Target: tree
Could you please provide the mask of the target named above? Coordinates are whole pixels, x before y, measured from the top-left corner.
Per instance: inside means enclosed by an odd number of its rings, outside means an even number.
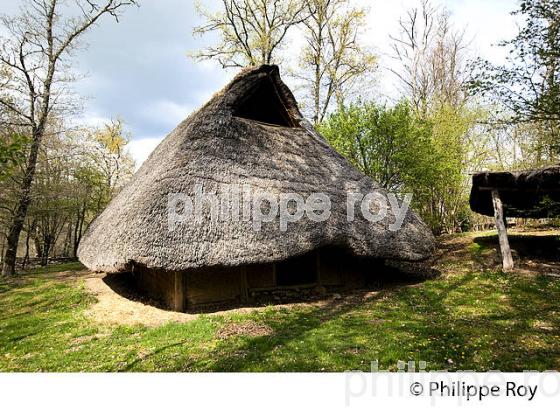
[[[58,251],[61,255],[75,257],[78,246],[84,231],[92,220],[97,216],[131,176],[134,168],[134,162],[126,148],[131,137],[123,130],[123,121],[115,120],[98,128],[66,131],[62,129],[58,132],[50,132],[46,137],[39,158],[36,177],[32,192],[33,199],[28,216],[28,227],[33,228],[30,236],[35,240],[37,253],[41,258],[41,263],[45,265],[53,251]]]
[[[47,134],[40,152],[32,192],[32,199],[28,214],[28,230],[28,236],[34,236],[36,245],[40,256],[42,265],[46,265],[54,247],[71,214],[71,210],[73,191],[70,183],[72,171],[72,165],[69,161],[72,153],[68,148],[63,136],[57,133]]]
[[[452,107],[441,107],[427,119],[418,114],[407,101],[402,101],[393,107],[380,106],[372,102],[353,104],[331,114],[319,128],[331,145],[359,169],[387,189],[401,195],[413,193],[412,205],[435,233],[460,231],[468,224],[470,215],[468,205],[469,184],[468,171],[483,158],[478,130],[474,126],[480,114],[476,111],[466,110],[457,111]]]
[[[24,225],[26,251],[25,264],[34,253],[40,260],[42,264],[47,264],[50,256],[75,257],[78,246],[84,232],[92,221],[105,207],[131,176],[134,168],[134,163],[126,147],[130,137],[123,129],[123,122],[119,120],[113,121],[98,128],[68,129],[62,121],[51,117],[39,154],[33,186],[31,192],[32,199]],[[11,213],[17,203],[17,198],[13,198],[14,187],[18,185],[24,170],[17,166],[9,177],[0,182],[0,232],[4,231],[5,216]],[[34,244],[34,252],[30,249]]]
[[[468,44],[465,40],[464,30],[455,30],[451,24],[449,12],[435,6],[428,0],[421,0],[421,6],[408,10],[406,17],[399,19],[400,33],[396,36],[390,36],[393,42],[394,57],[398,63],[396,68],[392,69],[401,82],[404,96],[409,100],[416,111],[426,117],[432,109],[437,110],[440,106],[450,106],[458,108],[465,104],[467,96],[466,85],[470,77],[466,64],[466,52]]]
[[[381,106],[371,102],[353,104],[338,111],[328,116],[324,123],[320,125],[319,129],[333,147],[364,173],[379,183],[385,188],[394,192],[406,192],[408,182],[413,179],[424,179],[424,174],[418,170],[426,166],[422,161],[431,162],[429,148],[430,128],[415,118],[407,102],[403,101],[393,107]]]
[[[475,65],[478,71],[476,76],[470,83],[472,90],[504,106],[510,115],[507,121],[514,124],[532,123],[534,144],[539,152],[538,161],[544,160],[555,161],[560,151],[560,0],[524,0],[513,14],[524,16],[525,21],[516,37],[508,41],[503,41],[499,45],[509,50],[505,64],[495,65],[485,60],[478,60]]]
[[[74,193],[72,210],[73,214],[68,225],[69,233],[69,247],[71,247],[71,256],[76,257],[79,244],[85,231],[93,219],[100,214],[112,198],[109,194],[110,190],[105,184],[107,180],[100,170],[86,162],[77,166],[73,171],[74,184],[72,186]],[[126,178],[122,178],[122,182],[126,181]],[[114,193],[117,190],[113,189]]]
[[[360,34],[361,29],[365,26],[365,9],[352,6],[350,0],[306,0],[307,13],[308,17],[303,21],[305,44],[300,57],[299,71],[294,75],[303,82],[303,97],[310,107],[310,116],[315,124],[322,122],[333,102],[339,107],[344,106],[345,98],[358,81],[363,81],[365,76],[375,70],[376,58],[363,44]]]
[[[194,29],[194,33],[200,35],[215,33],[221,38],[217,44],[192,55],[199,60],[215,59],[224,67],[242,67],[254,65],[270,64],[278,61],[278,51],[282,46],[288,32],[291,28],[300,23],[306,18],[306,8],[303,0],[222,0],[223,8],[217,12],[212,12],[197,2],[197,9],[200,15],[206,20],[204,24]]]
[[[121,186],[122,181],[131,177],[134,169],[134,161],[125,149],[131,139],[130,135],[124,129],[124,122],[119,119],[110,122],[97,129],[90,131],[87,144],[88,148],[85,154],[92,162],[95,168],[104,179],[104,184],[107,190],[107,202]]]
[[[468,84],[471,74],[467,64],[468,48],[464,30],[454,29],[450,14],[446,9],[435,6],[430,0],[421,0],[420,5],[409,10],[404,18],[399,19],[400,33],[391,37],[396,64],[392,69],[400,81],[404,96],[411,105],[414,116],[430,129],[430,155],[425,169],[418,176],[420,183],[410,180],[408,186],[414,193],[416,208],[435,233],[459,231],[465,227],[470,217],[468,206],[469,173],[487,157],[485,129],[478,122],[486,114],[473,103],[468,92]],[[421,175],[429,175],[429,180],[424,179]]]
[[[15,121],[9,125],[24,128],[30,136],[31,140],[26,160],[25,170],[18,194],[19,199],[11,220],[7,241],[7,248],[3,263],[2,274],[7,275],[14,274],[17,249],[19,239],[31,200],[31,190],[35,174],[38,156],[49,117],[57,110],[65,110],[69,103],[65,89],[61,84],[72,79],[68,72],[63,69],[65,61],[77,47],[79,39],[104,15],[110,15],[117,19],[122,8],[136,3],[135,0],[78,0],[74,3],[77,8],[65,18],[62,12],[64,3],[57,0],[26,0],[25,7],[19,17],[3,17],[0,21],[11,37],[2,40],[0,51],[0,66],[9,72],[8,80],[0,92],[0,105],[14,116]]]
[[[450,105],[441,105],[437,110],[432,112],[428,119],[424,119],[431,129],[430,141],[432,152],[428,165],[429,180],[421,180],[424,184],[421,188],[413,191],[417,200],[419,213],[436,234],[460,232],[467,228],[472,214],[469,208],[468,202],[471,180],[469,173],[477,170],[479,164],[485,159],[484,150],[485,139],[484,130],[479,128],[477,124],[484,113],[479,110],[465,107],[454,107]],[[415,180],[410,180],[409,186],[413,185]]]

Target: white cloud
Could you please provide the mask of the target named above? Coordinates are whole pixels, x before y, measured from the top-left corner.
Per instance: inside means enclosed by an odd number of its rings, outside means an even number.
[[[142,110],[142,115],[154,123],[159,124],[167,128],[173,128],[190,114],[192,113],[194,109],[192,105],[188,104],[182,104],[169,100],[160,100],[150,104]]]
[[[146,137],[148,138],[135,139],[130,142],[128,146],[130,152],[136,163],[136,169],[138,169],[142,164],[149,156],[157,146],[163,139],[163,137]]]
[[[510,39],[514,37],[518,30],[517,23],[519,23],[519,18],[511,15],[511,12],[518,8],[518,4],[509,0],[494,0],[490,1],[484,0],[457,0],[449,2],[448,8],[453,12],[453,19],[457,22],[459,26],[465,26],[468,34],[473,41],[471,47],[475,51],[476,55],[490,60],[496,63],[501,63],[506,55],[506,51],[502,48],[496,46],[500,41]]]
[[[88,115],[77,119],[76,122],[79,125],[93,128],[97,128],[102,126],[111,122],[110,118],[99,115],[95,113],[88,113]]]

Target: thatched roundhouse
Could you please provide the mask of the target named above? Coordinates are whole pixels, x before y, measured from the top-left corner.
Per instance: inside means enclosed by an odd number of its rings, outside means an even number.
[[[91,270],[110,272],[132,272],[140,287],[177,310],[218,302],[245,300],[260,290],[318,285],[339,287],[358,287],[381,270],[385,261],[419,261],[431,256],[435,240],[428,228],[412,211],[408,211],[400,230],[388,229],[396,219],[391,209],[382,221],[370,222],[356,209],[354,222],[347,219],[347,196],[352,193],[387,193],[375,182],[361,173],[330,147],[303,117],[291,92],[281,80],[277,66],[262,66],[243,71],[198,111],[187,118],[157,147],[128,184],[90,226],[79,247],[78,257]],[[169,226],[169,197],[178,193],[192,194],[201,187],[205,194],[242,191],[248,187],[253,191],[273,195],[296,193],[305,198],[314,193],[324,193],[331,199],[331,216],[322,222],[305,217],[288,224],[284,232],[279,226],[278,219],[262,223],[261,229],[254,229],[253,222],[244,217],[219,219],[214,217],[212,206],[205,206],[201,220]]]

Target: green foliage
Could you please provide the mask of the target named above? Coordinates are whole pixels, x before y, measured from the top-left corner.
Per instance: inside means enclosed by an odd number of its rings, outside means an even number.
[[[367,19],[367,10],[353,1],[345,0],[303,0],[307,7],[308,15],[302,22],[302,32],[305,41],[300,53],[298,67],[294,75],[301,83],[300,102],[313,124],[321,123],[334,106],[340,107],[358,90],[362,96],[366,84],[377,67],[377,58],[362,40]]]
[[[476,123],[479,113],[465,108],[457,108],[443,105],[436,110],[425,120],[430,124],[431,134],[430,145],[432,154],[424,165],[428,168],[424,171],[428,177],[421,182],[426,184],[415,188],[415,179],[409,180],[409,185],[417,198],[418,208],[421,215],[436,233],[461,231],[468,227],[468,220],[470,213],[468,202],[470,179],[468,175],[469,167],[477,159],[472,159],[479,136],[475,129]]]
[[[29,140],[26,136],[15,134],[13,134],[8,137],[0,137],[0,180],[4,179],[11,175],[16,167],[24,160],[26,150]]]
[[[546,144],[558,154],[560,154],[560,8],[560,0],[526,0],[521,2],[518,10],[514,14],[524,17],[524,23],[516,37],[499,45],[509,50],[506,64],[497,66],[480,59],[476,65],[478,72],[471,84],[473,91],[489,97],[506,107],[515,123],[536,123],[541,130],[534,135],[536,145]]]
[[[425,167],[424,161],[430,162],[429,148],[430,130],[427,125],[417,120],[412,114],[407,103],[403,102],[391,108],[370,102],[361,104],[355,104],[341,110],[329,116],[325,122],[319,126],[319,131],[326,137],[330,144],[360,170],[390,190],[402,190],[407,188],[407,182],[416,178],[424,179],[421,169]]]
[[[47,263],[48,256],[74,256],[81,238],[91,221],[101,212],[132,174],[134,167],[134,162],[126,147],[131,138],[124,129],[123,122],[118,119],[98,128],[64,131],[63,121],[53,117],[48,124],[48,133],[43,137],[42,149],[39,151],[32,191],[32,198],[24,225],[24,235],[25,253],[32,257],[42,257],[42,263]],[[19,184],[24,172],[24,168],[21,163],[27,150],[28,139],[22,136],[11,136],[9,140],[0,139],[0,201],[0,234],[6,234],[13,216],[10,210],[15,208],[18,201]]]
[[[203,24],[194,28],[193,33],[199,35],[211,34],[218,39],[217,43],[191,55],[198,60],[215,60],[225,67],[243,67],[247,66],[273,63],[279,61],[278,50],[285,46],[288,31],[304,19],[305,3],[300,0],[223,0],[218,11],[213,11],[207,8],[207,2],[196,1],[195,5],[198,13],[203,20]]]
[[[469,133],[473,130],[478,113],[474,111],[443,106],[427,117],[418,115],[409,108],[409,104],[403,101],[393,107],[380,106],[371,102],[351,105],[331,115],[319,128],[330,144],[359,169],[389,190],[399,193],[413,193],[413,206],[436,233],[458,231],[464,228],[469,216],[468,203],[468,180],[466,176],[468,164],[468,155],[472,152],[473,142]]]

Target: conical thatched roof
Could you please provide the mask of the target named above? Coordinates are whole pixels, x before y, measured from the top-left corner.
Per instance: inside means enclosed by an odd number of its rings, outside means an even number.
[[[80,244],[79,258],[90,269],[113,272],[129,269],[132,262],[151,268],[175,271],[204,266],[235,265],[278,261],[329,245],[340,246],[355,255],[407,261],[424,260],[433,251],[434,241],[428,227],[410,210],[400,230],[392,232],[387,227],[395,220],[390,210],[387,219],[373,224],[362,217],[358,205],[354,222],[347,222],[346,201],[348,192],[387,193],[375,182],[361,173],[330,147],[302,116],[292,94],[282,81],[275,65],[244,70],[197,112],[182,122],[154,151],[128,184],[91,225]],[[320,191],[331,197],[332,215],[326,222],[314,222],[305,217],[294,223],[289,223],[286,231],[282,232],[277,221],[263,224],[260,231],[254,230],[250,221],[219,221],[207,218],[204,223],[183,224],[170,231],[168,227],[168,194],[181,193],[192,194],[198,183],[208,193],[249,186],[256,191],[276,194],[295,192],[305,197]]]

